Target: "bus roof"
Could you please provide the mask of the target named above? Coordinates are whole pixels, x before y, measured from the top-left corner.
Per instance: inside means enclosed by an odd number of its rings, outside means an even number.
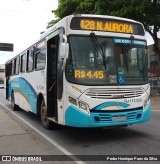
[[[61,26],[61,22],[67,19],[72,19],[74,17],[81,17],[96,18],[106,18],[115,20],[119,20],[128,22],[137,23],[142,25],[142,23],[131,19],[119,17],[114,16],[102,15],[85,14],[76,14],[74,15],[70,15],[65,17],[61,20],[58,22],[47,31],[46,32],[42,34],[40,38],[42,39],[52,33],[53,31]]]
[[[24,50],[19,52],[21,53],[18,53],[12,58],[6,61],[6,63],[10,62],[10,60],[14,59],[17,55],[22,53],[27,50],[27,49],[35,44],[41,40],[42,40],[46,37],[52,33],[57,29],[61,27],[62,27],[62,22],[67,20],[71,20],[74,17],[80,17],[95,18],[106,18],[115,20],[119,20],[129,22],[141,24],[143,27],[142,23],[131,19],[119,17],[106,15],[102,15],[86,14],[76,14],[74,15],[70,15],[65,17],[58,22],[54,25],[47,31],[42,34],[36,41],[32,42],[32,44],[30,44],[24,49],[22,49]]]
[[[70,15],[73,16],[85,17],[89,17],[93,18],[91,17],[98,18],[106,18],[113,19],[118,20],[116,19],[130,22],[137,23],[141,23],[139,22],[131,19],[120,17],[114,16],[104,15],[100,15],[86,14],[78,14],[76,15]]]

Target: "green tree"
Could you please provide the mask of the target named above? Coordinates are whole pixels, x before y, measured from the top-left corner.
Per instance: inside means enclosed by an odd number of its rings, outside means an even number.
[[[48,23],[48,27],[50,27],[58,21],[68,15],[75,14],[98,14],[105,15],[118,16],[133,19],[141,22],[144,24],[145,28],[150,34],[152,36],[154,41],[155,41],[154,48],[155,53],[159,55],[159,59],[160,57],[160,37],[159,39],[157,34],[160,30],[160,0],[140,0],[142,1],[136,0],[58,0],[59,5],[57,9],[53,11],[52,11],[56,16],[57,19],[52,21]]]
[[[81,1],[75,0],[58,0],[58,4],[59,4],[57,9],[55,10],[50,11],[53,13],[54,13],[57,19],[53,20],[52,20],[48,23],[47,28],[51,27],[52,26],[56,23],[61,19],[68,15],[70,15],[76,13],[77,9],[80,4]]]
[[[120,10],[114,11],[111,12],[112,15],[114,15],[128,18],[136,20],[142,22],[146,30],[147,31],[149,32],[153,39],[155,43],[154,46],[154,51],[159,57],[160,60],[160,38],[158,38],[158,33],[160,30],[160,0],[140,0],[142,1],[136,0],[128,0],[125,4],[125,0],[122,0],[123,2],[124,5],[123,6]],[[120,0],[118,0],[116,1],[122,1]]]

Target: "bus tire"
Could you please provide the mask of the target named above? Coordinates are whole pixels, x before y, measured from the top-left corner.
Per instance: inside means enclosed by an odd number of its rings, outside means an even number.
[[[47,115],[47,111],[44,99],[42,99],[40,107],[40,111],[42,126],[43,124],[44,128],[49,129],[51,129],[52,125],[52,123],[49,119],[48,121]]]
[[[15,104],[14,92],[12,92],[11,98],[11,102],[12,110],[16,111],[17,109],[18,111],[18,105]]]

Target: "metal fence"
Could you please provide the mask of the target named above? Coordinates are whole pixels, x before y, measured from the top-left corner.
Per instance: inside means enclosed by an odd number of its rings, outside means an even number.
[[[160,77],[152,77],[151,76],[150,81],[151,92],[155,92],[160,93]]]

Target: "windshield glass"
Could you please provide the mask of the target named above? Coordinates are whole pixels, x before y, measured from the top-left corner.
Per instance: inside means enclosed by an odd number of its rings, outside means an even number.
[[[70,36],[68,40],[69,40],[69,57],[67,61],[66,70],[66,78],[69,82],[86,85],[109,85],[138,84],[142,84],[148,82],[147,71],[147,59],[146,42],[142,41],[136,41],[135,43],[125,42],[129,40],[111,38],[96,36]]]

